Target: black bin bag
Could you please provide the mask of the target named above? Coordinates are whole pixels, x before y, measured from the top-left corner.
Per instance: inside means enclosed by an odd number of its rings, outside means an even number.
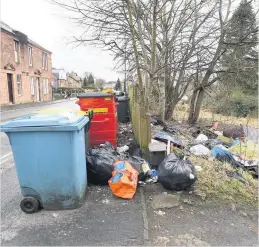
[[[114,154],[116,154],[116,152],[109,143],[105,143],[102,147],[94,148],[90,150],[86,153],[86,157],[87,175],[88,183],[96,185],[106,185],[108,184],[108,180],[112,177],[112,172],[114,169],[114,162],[118,160],[118,157]]]
[[[196,180],[197,179],[196,172],[194,165],[188,160],[177,156],[173,153],[171,153],[165,158],[159,166],[158,169],[158,182],[160,182],[163,186],[165,188],[169,190],[173,190],[178,191],[184,190],[190,187]]]

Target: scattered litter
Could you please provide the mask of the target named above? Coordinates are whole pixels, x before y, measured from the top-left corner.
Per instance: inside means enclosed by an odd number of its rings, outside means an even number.
[[[161,216],[165,216],[165,212],[160,210],[158,211],[154,211],[155,213]]]
[[[169,126],[165,126],[163,129],[163,131],[169,132],[171,134],[175,135],[179,135],[181,133],[180,130],[175,126],[171,125]]]
[[[52,214],[54,218],[55,216],[55,218],[60,214],[54,213]]]
[[[197,138],[195,139],[199,141],[204,141],[208,140],[208,137],[207,136],[203,134],[199,134]]]
[[[154,131],[154,135],[153,138],[167,143],[169,141],[175,146],[179,148],[184,148],[184,143],[179,139],[175,137],[174,137],[167,133],[163,131]]]
[[[195,165],[195,168],[197,172],[202,171],[202,167],[197,165]],[[190,192],[191,192],[191,191],[190,190]]]
[[[236,206],[233,202],[231,205],[231,209],[232,211],[236,211]]]
[[[108,180],[112,177],[113,166],[114,162],[118,160],[118,157],[116,156],[116,152],[113,148],[111,144],[107,142],[107,143],[100,145],[100,147],[94,148],[90,150],[86,154],[86,160],[87,172],[88,182],[97,185],[106,185],[108,184]]]
[[[182,205],[180,207],[181,212],[182,211],[184,210],[184,209]]]
[[[216,133],[208,129],[204,129],[203,128],[202,133],[207,136],[208,139],[216,139],[218,136]]]
[[[116,149],[118,153],[121,153],[119,154],[124,153],[129,150],[129,146],[125,145],[121,147],[117,147],[117,149]]]
[[[242,211],[240,211],[240,214],[245,217],[249,216],[246,214],[248,213],[246,213]]]
[[[220,161],[229,163],[233,166],[236,167],[240,167],[240,163],[234,159],[234,158],[231,152],[227,150],[224,146],[220,145],[216,145],[211,151],[211,155]]]
[[[151,143],[160,143],[160,142],[154,139],[151,139]]]
[[[206,141],[202,142],[202,144],[211,150],[214,146],[223,144],[227,145],[221,140],[217,139],[209,139]]]
[[[156,141],[154,144],[154,142],[149,144],[149,145],[150,163],[152,168],[157,168],[159,166],[166,156],[166,144],[161,142]]]
[[[111,190],[114,195],[120,198],[128,199],[132,199],[135,195],[138,182],[138,171],[131,166],[127,161],[116,161],[114,165],[114,170],[112,173],[112,178],[108,181]]]
[[[199,198],[200,196],[202,200],[205,200],[207,196],[206,193],[197,189],[195,190],[194,191],[195,195],[199,196]]]
[[[219,131],[214,131],[215,134],[219,136],[223,136],[223,132]]]
[[[223,136],[231,138],[236,139],[236,138],[245,137],[245,135],[244,130],[242,125],[235,127],[228,127],[223,130]]]
[[[215,122],[212,127],[211,129],[216,130],[218,128],[219,122]]]
[[[158,124],[157,118],[156,120],[152,115],[151,117],[151,124],[155,125],[159,125]]]
[[[170,140],[168,140],[167,145],[167,155],[169,155],[171,150],[171,147]]]
[[[201,144],[197,144],[199,145],[196,145],[190,148],[191,153],[192,153],[197,156],[208,156],[210,152],[210,150],[208,148]]]
[[[152,173],[151,168],[149,166],[148,162],[144,159],[140,157],[134,156],[132,156],[127,160],[129,163],[131,165],[137,170],[139,174],[138,176],[138,180],[141,181],[145,182],[146,179],[151,177]]]
[[[189,199],[184,199],[183,202],[189,205],[193,205],[193,202]]]
[[[103,204],[109,204],[111,202],[107,199],[105,199],[101,201]]]
[[[153,115],[152,117],[151,115],[151,124],[156,125],[166,126],[164,122],[158,119],[159,118]]]
[[[233,143],[233,144],[229,149],[232,153],[242,157],[245,158],[249,159],[254,160],[258,159],[258,144],[250,140],[246,140],[241,142],[240,141]]]
[[[179,191],[184,190],[190,187],[196,180],[196,173],[194,165],[188,160],[184,158],[186,157],[181,158],[177,157],[174,153],[170,153],[164,160],[160,165],[158,169],[158,180],[163,186],[166,189]],[[191,173],[194,176],[190,176]]]

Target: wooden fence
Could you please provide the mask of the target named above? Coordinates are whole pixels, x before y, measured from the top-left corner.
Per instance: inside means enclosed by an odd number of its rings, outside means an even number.
[[[132,123],[134,134],[137,141],[144,156],[148,156],[148,146],[151,141],[151,115],[148,113],[146,108],[139,103],[139,91],[137,86],[135,85],[134,85],[129,88],[130,106],[130,108]]]

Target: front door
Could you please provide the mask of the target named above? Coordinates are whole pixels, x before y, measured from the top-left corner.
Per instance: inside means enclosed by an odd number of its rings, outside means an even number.
[[[13,90],[13,75],[9,73],[7,73],[8,90],[9,94],[9,101],[10,103],[14,103]]]
[[[39,77],[36,77],[36,99],[37,101],[41,101],[40,92],[40,82]]]

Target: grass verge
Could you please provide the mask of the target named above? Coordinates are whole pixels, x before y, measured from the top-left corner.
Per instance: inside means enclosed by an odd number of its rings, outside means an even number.
[[[247,116],[249,117],[243,118],[231,116],[227,116],[219,114],[215,114],[205,109],[201,109],[201,111],[199,117],[199,121],[213,121],[211,122],[217,121],[221,122],[225,124],[233,125],[237,125],[242,124],[243,126],[247,126],[251,127],[258,128],[258,119],[253,117]],[[181,120],[187,120],[189,110],[187,105],[183,106],[177,106],[174,112],[174,119]]]
[[[253,178],[249,172],[239,169],[238,172],[245,178],[246,182],[244,183],[235,178],[229,176],[229,174],[235,174],[235,169],[229,164],[220,162],[215,160],[211,161],[199,157],[193,156],[189,159],[196,165],[200,165],[202,168],[202,170],[198,172],[198,179],[194,185],[195,191],[205,193],[208,200],[222,200],[228,202],[236,203],[242,205],[248,205],[253,207],[258,205],[258,180]]]

